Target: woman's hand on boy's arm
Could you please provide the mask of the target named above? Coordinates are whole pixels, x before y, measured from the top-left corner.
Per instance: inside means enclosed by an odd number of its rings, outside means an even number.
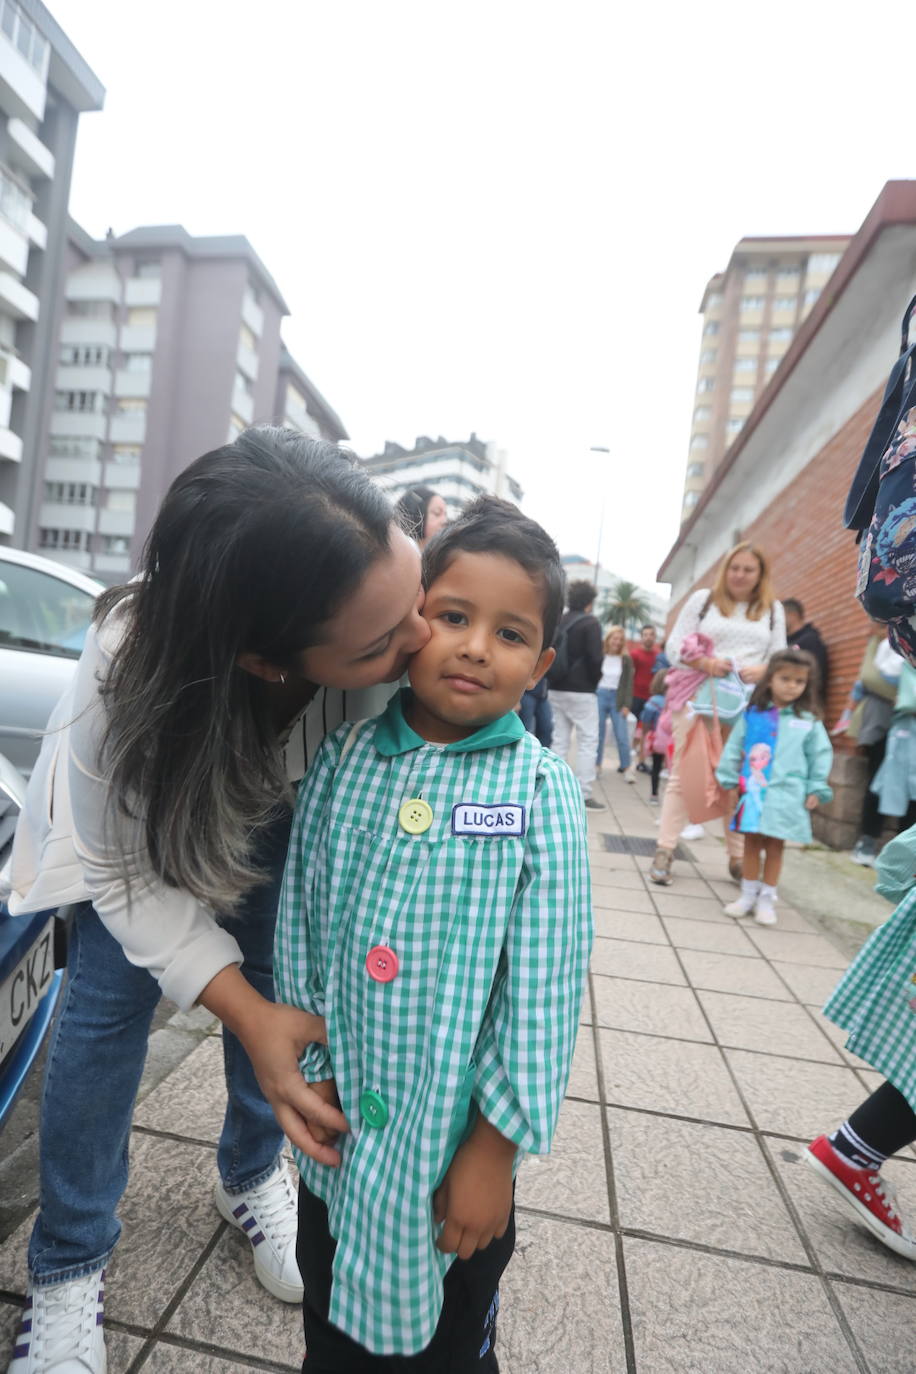
[[[805,804],[806,810],[813,811],[818,806],[819,800],[818,796],[815,794],[809,794],[806,799]]]
[[[511,1215],[513,1188],[513,1166],[517,1148],[479,1115],[470,1136],[458,1149],[433,1200],[435,1221],[445,1222],[436,1247],[444,1253],[456,1253],[460,1259],[469,1259],[477,1250],[484,1249],[494,1239],[504,1235]]]
[[[308,1085],[322,1100],[336,1110],[340,1112],[340,1102],[335,1079],[332,1078],[315,1082]],[[313,1136],[319,1144],[329,1145],[339,1137],[341,1131],[328,1127],[324,1127],[314,1122],[310,1122],[310,1129]]]

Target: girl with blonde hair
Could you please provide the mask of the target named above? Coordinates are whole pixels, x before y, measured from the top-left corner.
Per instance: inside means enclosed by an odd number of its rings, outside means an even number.
[[[771,654],[786,648],[785,619],[782,606],[772,595],[767,556],[760,548],[744,540],[731,549],[723,559],[712,587],[693,591],[683,605],[665,646],[672,665],[697,669],[714,678],[727,676],[734,668],[745,683],[756,685],[764,677]],[[648,877],[655,883],[668,886],[672,881],[672,862],[679,835],[689,820],[681,789],[680,764],[690,727],[709,728],[707,717],[694,718],[689,703],[672,714],[674,756],[660,816],[658,848]],[[738,883],[742,876],[743,835],[729,829],[728,816],[724,820],[729,875]],[[681,658],[681,645],[698,631],[712,639],[715,653],[687,662]]]

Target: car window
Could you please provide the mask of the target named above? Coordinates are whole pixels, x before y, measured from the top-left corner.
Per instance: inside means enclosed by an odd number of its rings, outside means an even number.
[[[9,647],[73,658],[79,658],[91,620],[94,603],[94,596],[61,579],[32,568],[0,560],[0,648]]]

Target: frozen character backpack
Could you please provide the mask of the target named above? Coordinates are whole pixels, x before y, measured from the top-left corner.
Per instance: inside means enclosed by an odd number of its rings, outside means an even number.
[[[903,315],[900,354],[890,374],[882,405],[861,459],[847,499],[844,517],[845,527],[859,531],[860,547],[856,593],[869,617],[888,624],[891,642],[900,654],[916,666],[916,342],[909,342],[910,324],[916,304],[914,296]]]

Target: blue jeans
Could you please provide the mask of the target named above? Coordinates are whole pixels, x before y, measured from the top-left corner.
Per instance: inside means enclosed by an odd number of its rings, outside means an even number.
[[[608,720],[610,719],[613,729],[618,751],[620,767],[626,769],[630,764],[630,748],[626,717],[616,709],[616,689],[599,689],[597,693],[599,721],[598,747],[596,763],[599,768],[603,760],[604,746]]]
[[[553,731],[553,714],[546,691],[540,693],[536,691],[526,691],[522,696],[519,711],[522,722],[529,733],[533,733],[545,749],[551,746]]]
[[[110,935],[88,901],[77,908],[70,931],[67,980],[48,1054],[41,1111],[40,1160],[40,1207],[29,1244],[29,1268],[34,1284],[50,1284],[83,1277],[106,1264],[122,1232],[115,1211],[128,1181],[128,1152],[132,1113],[144,1065],[151,1022],[161,994],[153,976],[129,963],[117,941]],[[220,1176],[229,1193],[244,1191],[271,1175],[281,1151],[283,1135],[257,1083],[251,1063],[237,1038],[224,1029],[223,1042],[228,1101],[217,1157]],[[291,821],[288,810],[263,832],[255,857],[270,879],[253,890],[226,926],[238,940],[244,956],[241,973],[267,999],[274,1000],[272,966],[274,927]]]

